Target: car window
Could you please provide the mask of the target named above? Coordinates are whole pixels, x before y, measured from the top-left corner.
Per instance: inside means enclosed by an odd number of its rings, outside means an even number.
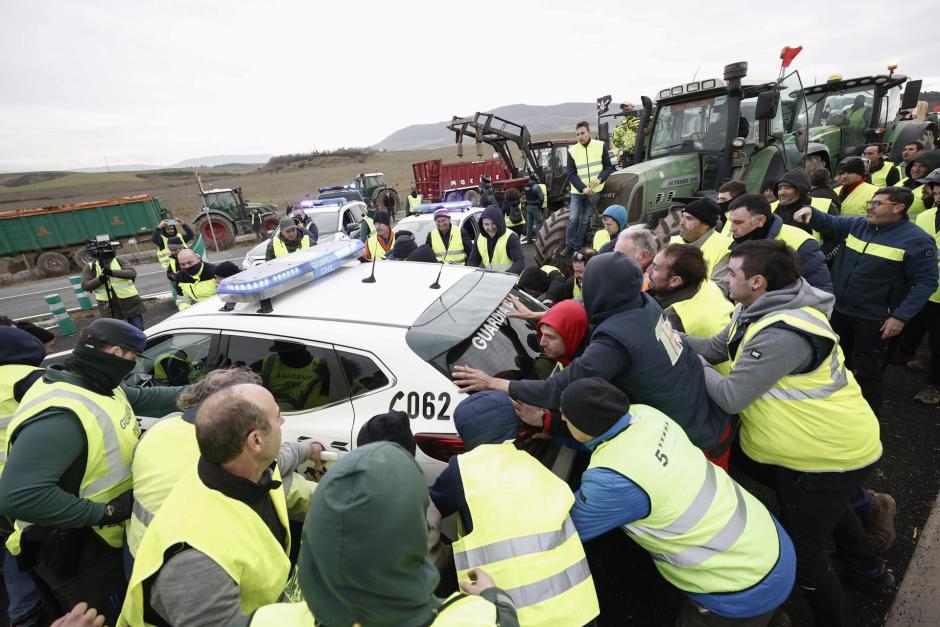
[[[482,212],[480,213],[474,213],[470,215],[465,219],[463,221],[461,225],[461,230],[464,238],[475,242],[479,233],[478,234],[479,225],[478,220]]]
[[[337,231],[337,212],[319,213],[309,214],[317,228],[319,235],[324,235],[333,233]]]
[[[228,335],[224,344],[225,367],[247,367],[259,375],[264,386],[272,393],[282,412],[295,412],[309,410],[348,398],[345,383],[337,369],[332,349],[288,340],[248,336]]]
[[[160,386],[177,386],[190,384],[202,379],[209,370],[213,369],[213,364],[207,363],[212,352],[213,340],[218,334],[191,332],[184,332],[172,335],[165,335],[150,339],[146,350],[140,355],[127,383],[137,384],[148,381]]]
[[[353,397],[385,387],[389,384],[389,379],[380,367],[369,357],[337,349],[337,354],[345,374],[347,382]]]

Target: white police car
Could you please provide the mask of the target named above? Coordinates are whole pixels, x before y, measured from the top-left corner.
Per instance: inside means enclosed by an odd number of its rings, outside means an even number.
[[[475,242],[480,233],[479,221],[485,208],[480,207],[472,207],[470,202],[466,201],[432,203],[422,204],[415,208],[414,214],[404,218],[395,224],[393,230],[397,234],[402,231],[407,231],[412,233],[418,246],[425,244],[428,236],[436,227],[434,212],[440,208],[446,209],[451,218],[452,228],[459,229],[465,239]]]
[[[318,244],[349,237],[357,237],[361,221],[367,210],[366,203],[359,201],[347,201],[343,198],[333,198],[324,200],[303,200],[299,206],[306,215],[312,219],[318,230]],[[252,248],[247,252],[242,265],[243,269],[249,268],[264,263],[268,240],[265,240]],[[279,228],[272,232],[271,237],[277,237],[279,233]]]
[[[534,378],[546,372],[532,324],[507,316],[511,309],[506,296],[513,293],[533,309],[545,308],[514,287],[516,276],[460,266],[397,261],[358,263],[364,245],[358,240],[336,240],[253,267],[221,282],[218,296],[200,302],[146,330],[149,345],[127,383],[151,382],[155,385],[175,385],[197,380],[208,370],[240,366],[257,372],[282,408],[284,439],[313,438],[340,455],[353,449],[360,427],[374,415],[396,409],[409,414],[418,445],[417,459],[430,482],[451,455],[463,450],[453,423],[453,411],[464,396],[449,377],[455,364],[466,364],[506,378]]]

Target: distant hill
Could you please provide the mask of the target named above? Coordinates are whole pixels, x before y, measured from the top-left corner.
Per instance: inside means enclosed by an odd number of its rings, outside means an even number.
[[[574,124],[581,120],[596,121],[596,103],[562,103],[555,105],[535,105],[517,104],[499,107],[488,111],[510,121],[526,125],[532,135],[565,131],[574,132]],[[378,149],[399,150],[442,147],[454,144],[454,134],[446,129],[447,121],[434,123],[410,125],[394,132],[373,146]],[[470,115],[474,112],[463,112],[459,115]]]
[[[241,165],[264,165],[272,156],[268,154],[252,154],[250,155],[216,155],[187,159],[171,165],[136,164],[125,164],[80,168],[70,169],[71,172],[89,173],[143,171],[176,168],[211,167]]]

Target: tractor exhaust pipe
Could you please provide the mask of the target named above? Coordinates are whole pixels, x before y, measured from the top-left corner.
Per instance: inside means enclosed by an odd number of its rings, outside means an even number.
[[[747,74],[748,62],[738,62],[724,66],[724,79],[727,85],[728,94],[726,108],[726,124],[725,141],[723,149],[723,155],[718,180],[719,185],[730,179],[732,163],[732,153],[734,149],[731,142],[738,134],[740,119],[741,102],[743,93],[741,84],[743,79]]]

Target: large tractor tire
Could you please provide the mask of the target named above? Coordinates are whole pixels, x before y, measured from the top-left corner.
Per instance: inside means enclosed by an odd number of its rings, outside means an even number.
[[[268,232],[276,230],[280,224],[280,217],[275,213],[267,213],[261,216],[261,222],[264,238],[268,237]]]
[[[535,246],[535,255],[536,265],[542,265],[552,263],[556,257],[565,247],[565,236],[570,208],[566,206],[548,215],[542,225]]]
[[[194,227],[197,234],[202,235],[207,251],[215,251],[216,247],[220,250],[226,250],[230,248],[234,245],[236,233],[235,226],[229,219],[218,216],[212,216],[211,221],[205,216],[202,216],[194,222]]]
[[[679,234],[679,223],[681,219],[682,211],[683,206],[674,206],[669,208],[666,214],[659,219],[655,225],[651,227],[660,244],[660,248],[668,246],[671,236]]]
[[[36,261],[36,264],[44,276],[51,277],[63,276],[69,273],[70,263],[68,258],[60,253],[56,252],[46,252],[39,255]]]

